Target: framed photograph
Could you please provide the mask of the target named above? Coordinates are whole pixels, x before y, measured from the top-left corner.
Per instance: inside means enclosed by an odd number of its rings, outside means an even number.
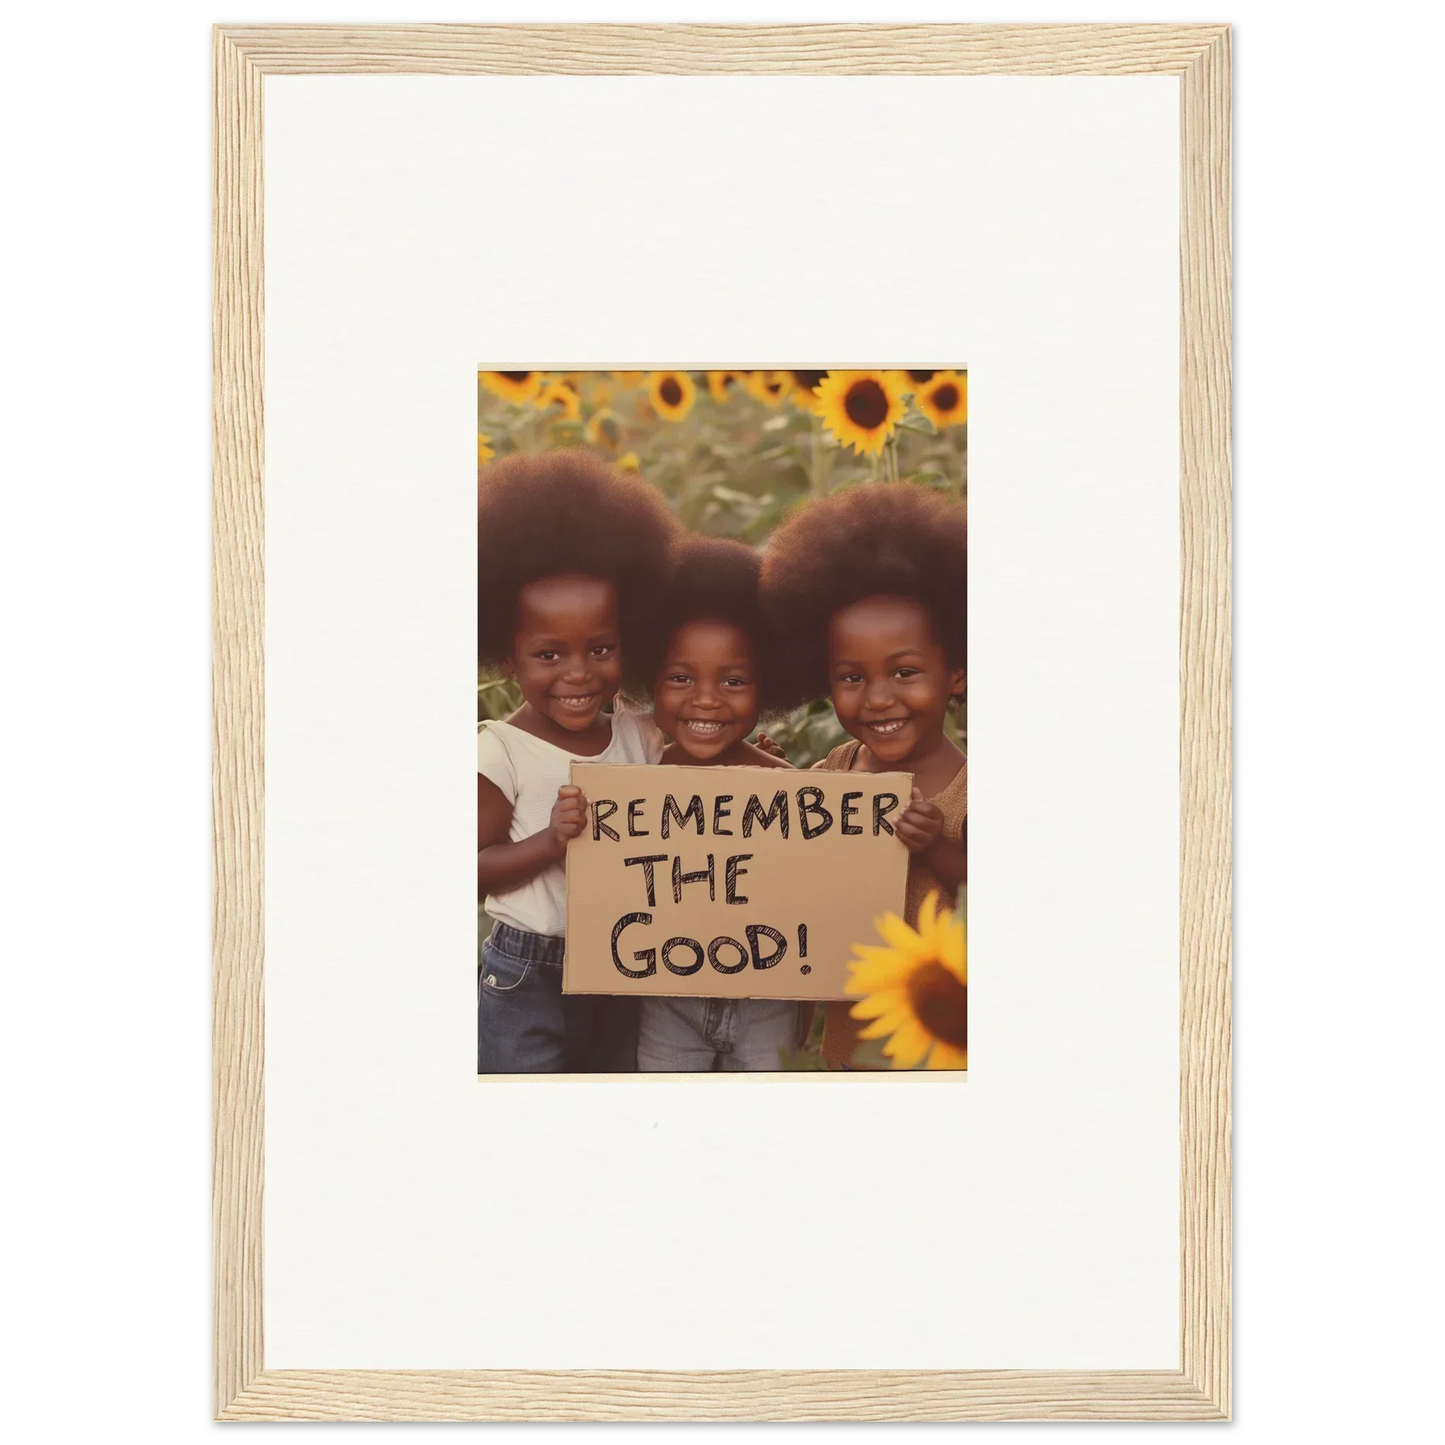
[[[1229,32],[1225,26],[631,26],[218,27],[215,32],[215,1412],[220,1420],[1217,1420],[1230,1416],[1230,530]]]

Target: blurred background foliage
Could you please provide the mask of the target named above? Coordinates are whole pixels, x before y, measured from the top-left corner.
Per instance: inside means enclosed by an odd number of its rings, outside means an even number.
[[[515,372],[478,374],[478,465],[495,457],[579,445],[590,446],[657,486],[684,525],[700,533],[733,537],[761,547],[789,509],[804,499],[854,485],[882,483],[928,486],[967,503],[967,381],[964,369],[931,371]],[[826,697],[763,725],[797,767],[809,767],[846,738]],[[505,718],[522,702],[510,680],[482,675],[478,681],[478,720]],[[950,724],[963,746],[966,722],[961,713]]]

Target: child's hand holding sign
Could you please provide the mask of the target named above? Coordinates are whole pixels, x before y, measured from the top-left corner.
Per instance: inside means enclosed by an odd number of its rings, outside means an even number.
[[[588,820],[588,802],[580,788],[571,784],[561,786],[551,812],[550,829],[559,853],[564,853],[568,842],[580,835]]]
[[[939,836],[943,823],[943,812],[937,805],[926,800],[919,788],[913,787],[909,804],[900,815],[895,825],[896,834],[912,854],[921,853]]]

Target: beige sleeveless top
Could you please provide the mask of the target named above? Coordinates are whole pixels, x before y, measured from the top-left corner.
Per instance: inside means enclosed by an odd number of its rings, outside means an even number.
[[[824,1003],[825,1022],[822,1049],[823,1060],[833,1067],[889,1068],[892,1062],[881,1052],[881,1041],[859,1039],[858,1032],[865,1024],[850,1017],[851,1000]],[[916,927],[922,902],[930,892],[939,892],[942,906],[952,909],[957,903],[956,890],[949,888],[926,866],[911,855],[907,873],[904,918],[911,925]],[[943,812],[942,836],[961,843],[967,812],[967,759],[944,789],[927,800]],[[862,743],[854,739],[839,746],[813,766],[818,770],[851,771]]]

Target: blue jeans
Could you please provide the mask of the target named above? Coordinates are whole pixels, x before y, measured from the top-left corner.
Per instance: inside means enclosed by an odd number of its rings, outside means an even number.
[[[562,994],[563,939],[533,934],[498,922],[482,946],[478,1002],[478,1073],[631,1072],[636,1070],[637,999],[601,995]]]
[[[649,997],[642,1002],[637,1061],[639,1071],[779,1071],[782,1052],[797,1045],[798,1005],[795,1001],[764,999],[714,999],[683,997]]]

